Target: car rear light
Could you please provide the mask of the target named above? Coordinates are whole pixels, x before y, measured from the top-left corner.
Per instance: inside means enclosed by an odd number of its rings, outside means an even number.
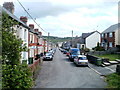
[[[67,54],[70,55],[70,53]]]

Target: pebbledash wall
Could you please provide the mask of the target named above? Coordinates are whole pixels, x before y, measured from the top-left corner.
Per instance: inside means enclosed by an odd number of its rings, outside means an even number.
[[[21,25],[17,26],[19,25],[15,26],[14,28],[16,31],[16,35],[19,39],[20,37],[23,42],[22,46],[23,45],[25,44],[28,49],[28,28],[25,27]],[[27,60],[27,64],[28,62],[28,52],[27,51],[25,52],[21,52],[21,60],[20,60],[22,64],[22,60]]]

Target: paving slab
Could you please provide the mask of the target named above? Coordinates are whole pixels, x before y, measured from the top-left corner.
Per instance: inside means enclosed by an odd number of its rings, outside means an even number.
[[[118,62],[116,61],[109,61],[110,64],[118,64]]]
[[[105,76],[115,72],[116,66],[116,65],[107,66],[103,67],[97,66],[93,64],[89,64],[89,67],[92,68],[100,73],[100,74]]]
[[[118,59],[115,60],[120,63],[120,60]]]

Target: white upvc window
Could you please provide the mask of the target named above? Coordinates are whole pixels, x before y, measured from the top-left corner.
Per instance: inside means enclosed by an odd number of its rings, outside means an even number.
[[[26,34],[27,34],[27,30],[25,28],[24,31],[24,42],[28,41],[25,39],[27,39]]]
[[[113,47],[112,43],[113,44],[114,43],[110,42],[109,43],[109,47]]]
[[[113,37],[113,33],[111,33],[113,32],[109,33],[109,37]]]
[[[101,43],[102,48],[104,45],[104,43]]]
[[[105,37],[107,38],[107,33],[105,33]]]
[[[101,34],[101,37],[104,38],[104,34]]]

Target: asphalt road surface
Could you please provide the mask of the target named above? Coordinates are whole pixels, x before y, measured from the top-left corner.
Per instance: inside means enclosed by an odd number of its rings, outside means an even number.
[[[43,61],[42,67],[37,78],[35,82],[35,84],[34,88],[104,88],[107,84],[105,82],[103,77],[102,77],[98,74],[88,67],[76,67],[73,62],[70,62],[67,56],[66,56],[57,49],[55,54],[54,57],[53,61]]]

